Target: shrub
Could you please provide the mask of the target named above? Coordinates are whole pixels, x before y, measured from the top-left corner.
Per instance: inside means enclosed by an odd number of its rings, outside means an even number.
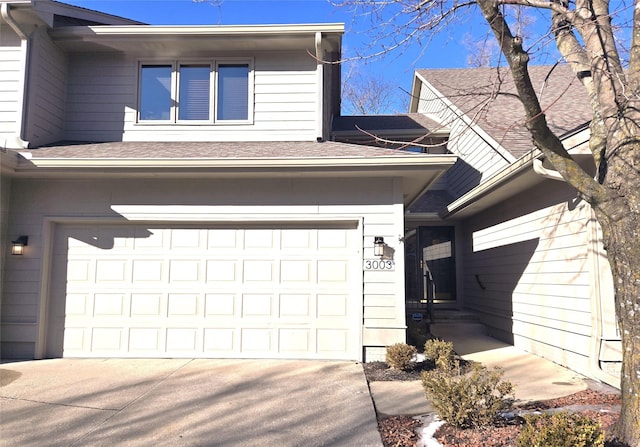
[[[418,347],[422,347],[425,343],[430,337],[429,329],[428,325],[425,320],[420,321],[416,321],[410,318],[409,318],[407,322],[407,342],[412,345]]]
[[[417,351],[415,347],[404,343],[397,343],[386,348],[386,362],[390,367],[405,371],[410,369]]]
[[[457,428],[473,428],[492,424],[498,419],[501,413],[512,409],[513,400],[513,385],[507,381],[501,381],[503,373],[498,367],[490,371],[484,366],[475,364],[469,373],[462,375],[459,370],[459,366],[448,369],[436,369],[422,373],[422,384],[427,396],[431,401],[440,418]]]
[[[517,440],[517,447],[600,447],[604,446],[604,434],[599,423],[579,414],[564,411],[552,414],[532,415],[525,416],[525,424]]]
[[[432,359],[438,368],[445,370],[453,370],[455,366],[454,358],[455,360],[455,353],[453,349],[453,343],[438,339],[430,339],[425,342],[424,347],[424,351],[425,357]]]

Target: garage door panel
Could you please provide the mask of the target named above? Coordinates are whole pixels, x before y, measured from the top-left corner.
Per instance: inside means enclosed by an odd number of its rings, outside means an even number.
[[[198,294],[175,294],[173,293],[168,295],[168,317],[197,316],[200,308]]]
[[[207,269],[206,279],[207,283],[232,283],[237,281],[238,277],[237,270],[238,272],[238,264],[236,261],[227,259],[228,260],[208,260],[206,269]]]
[[[244,282],[272,282],[274,279],[274,264],[273,260],[265,259],[263,260],[248,260],[243,262],[243,278]]]
[[[98,317],[127,317],[129,313],[128,311],[128,307],[125,302],[125,296],[122,294],[114,294],[110,293],[106,294],[100,293],[96,293],[94,297],[93,316]]]
[[[234,328],[206,328],[204,331],[204,352],[214,354],[225,356],[236,352],[239,350],[236,346],[236,334],[237,330]]]
[[[135,283],[141,282],[148,283],[154,283],[152,282],[160,283],[163,279],[163,270],[164,262],[161,260],[146,260],[142,259],[138,260],[132,260],[132,281]]]
[[[158,293],[132,293],[131,298],[131,317],[148,317],[152,316],[159,317],[162,315],[163,303],[162,294]]]
[[[284,260],[280,262],[280,280],[282,284],[303,282],[304,283],[308,283],[314,279],[311,274],[312,270],[312,261],[304,260]]]
[[[145,252],[152,252],[163,251],[165,246],[167,245],[166,239],[168,238],[168,232],[158,229],[135,228],[134,232],[133,241],[133,246],[136,251],[140,253]]]
[[[332,329],[318,329],[317,334],[317,348],[319,353],[331,353],[344,352],[348,351],[349,338],[349,334],[348,330]]]
[[[221,293],[219,294],[207,294],[205,300],[205,317],[233,317],[236,313],[236,295],[231,293]]]
[[[90,313],[89,308],[89,298],[88,294],[79,294],[68,294],[66,302],[66,314],[72,316],[84,316]]]
[[[339,283],[344,284],[348,283],[349,264],[347,261],[337,260],[320,260],[318,263],[318,284],[328,283],[333,284]]]
[[[242,317],[265,317],[269,320],[273,313],[273,296],[270,294],[244,294],[242,297]]]
[[[94,327],[91,331],[91,351],[98,354],[104,353],[107,354],[116,354],[125,350],[123,328],[113,328],[109,327],[105,328]]]
[[[208,230],[207,235],[207,247],[210,249],[227,249],[227,251],[234,251],[240,247],[242,247],[242,240],[240,237],[240,231],[233,229],[217,229],[213,230]],[[228,250],[233,249],[235,250]]]
[[[251,353],[255,355],[271,354],[273,350],[272,347],[272,329],[268,328],[241,328],[241,351],[247,353]]]
[[[85,343],[85,339],[89,337],[86,336],[86,330],[83,328],[66,327],[64,333],[64,340],[63,347],[65,354],[69,353],[71,356],[74,353],[86,353],[87,351],[88,343]]]
[[[359,356],[359,297],[352,294],[352,290],[357,290],[350,275],[352,267],[361,264],[352,258],[358,255],[357,233],[353,230],[326,228],[251,228],[239,229],[217,228],[154,228],[116,226],[87,231],[77,227],[63,227],[54,248],[54,257],[67,260],[67,275],[51,287],[61,292],[63,304],[64,316],[51,316],[64,322],[63,356],[200,357],[313,358],[351,359]],[[91,248],[92,236],[94,244],[103,239],[101,249]]]
[[[191,259],[187,260],[169,260],[169,283],[182,282],[197,282],[200,278],[200,261],[195,259]]]
[[[169,233],[171,234],[170,245],[171,249],[180,251],[185,249],[188,253],[192,249],[201,247],[203,243],[203,237],[206,237],[206,232],[194,229],[174,229]]]
[[[314,236],[316,232],[306,229],[291,229],[282,233],[280,249],[286,254],[290,252],[299,252],[300,249],[315,249],[316,245]]]
[[[279,344],[279,352],[283,354],[288,354],[294,356],[298,356],[303,355],[311,350],[312,346],[311,334],[309,329],[294,329],[286,328],[284,329],[280,329],[278,334]]]
[[[108,260],[98,259],[95,263],[95,282],[99,284],[104,282],[109,283],[117,282],[120,283],[124,282],[128,277],[127,271],[128,263],[127,259],[120,259]]]
[[[247,250],[263,250],[267,249],[270,250],[276,247],[276,231],[269,229],[248,229],[244,231],[244,248]]]
[[[198,330],[194,328],[168,328],[166,334],[166,348],[168,353],[172,353],[181,354],[186,353],[190,354],[198,351]]]
[[[279,298],[279,317],[285,319],[289,318],[296,319],[302,318],[308,320],[314,317],[312,310],[312,296],[309,294],[281,294]]]
[[[324,294],[319,294],[317,297],[317,312],[318,318],[325,318],[346,317],[349,315],[348,310],[348,295]]]
[[[151,354],[155,355],[156,353],[164,351],[164,340],[162,328],[147,327],[142,328],[131,328],[129,331],[128,350],[132,353],[147,356]]]

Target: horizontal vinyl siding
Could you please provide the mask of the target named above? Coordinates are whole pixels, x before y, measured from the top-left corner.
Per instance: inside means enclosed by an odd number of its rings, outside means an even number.
[[[52,42],[43,28],[32,37],[31,60],[38,63],[32,63],[30,74],[30,88],[27,139],[33,147],[62,140],[64,136],[64,114],[66,98],[66,55]]]
[[[29,234],[29,246],[25,256],[7,256],[2,305],[2,337],[5,355],[20,355],[27,349],[34,350],[38,320],[42,257],[46,245],[43,236],[45,218],[50,217],[113,219],[117,222],[145,221],[162,226],[170,222],[184,220],[196,227],[200,222],[233,220],[243,223],[255,220],[276,221],[303,217],[308,221],[339,218],[362,222],[363,241],[354,257],[373,259],[373,236],[384,236],[387,243],[395,252],[396,267],[394,271],[364,272],[362,304],[364,343],[380,346],[404,341],[404,301],[403,250],[397,236],[403,233],[403,209],[400,182],[392,179],[320,179],[232,181],[192,179],[186,180],[54,180],[14,179],[11,190],[11,210],[8,220],[8,235]],[[361,265],[357,265],[355,275],[361,275]]]
[[[315,140],[317,113],[317,89],[316,62],[307,53],[268,53],[256,55],[245,55],[254,57],[254,105],[253,124],[175,125],[137,123],[137,73],[138,59],[115,55],[76,55],[71,57],[66,122],[66,138],[70,140],[91,141],[305,141]],[[218,55],[203,56],[212,60]]]
[[[565,201],[575,194],[559,183],[547,182],[544,187],[515,197],[466,223],[465,237],[469,241],[465,251],[464,279],[465,307],[477,311],[493,335],[514,340],[515,345],[555,360],[580,357],[586,362],[589,355],[589,339],[591,332],[591,275],[589,262],[587,225],[590,209],[583,201],[574,206]]]
[[[135,110],[136,101],[137,63],[135,59],[113,54],[76,54],[69,57],[69,70],[67,90],[67,102],[65,126],[65,139],[81,141],[122,141],[126,110]]]
[[[420,99],[418,103],[418,113],[424,113],[438,121],[442,126],[450,129],[450,136],[447,146],[448,150],[460,158],[454,167],[447,172],[446,177],[449,188],[459,197],[483,181],[497,173],[510,163],[494,149],[479,135],[483,132],[474,125],[469,124],[458,116],[460,112],[438,95],[426,85],[422,84],[420,92]]]
[[[15,139],[19,132],[17,128],[17,121],[22,82],[21,83],[22,71],[22,50],[20,40],[7,25],[0,27],[0,147],[5,146],[5,140],[11,139]]]

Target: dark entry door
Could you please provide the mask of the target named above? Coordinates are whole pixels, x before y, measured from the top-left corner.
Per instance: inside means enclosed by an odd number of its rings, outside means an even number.
[[[455,307],[456,299],[454,227],[419,227],[405,239],[406,273],[405,283],[406,289],[406,307],[408,312],[415,311],[424,311],[427,307],[427,295],[425,287],[432,286],[434,303],[436,307]],[[430,275],[429,281],[425,281],[425,277]]]

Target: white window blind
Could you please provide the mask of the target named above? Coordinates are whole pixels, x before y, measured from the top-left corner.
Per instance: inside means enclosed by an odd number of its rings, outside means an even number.
[[[217,120],[248,120],[249,65],[247,64],[219,64],[217,68],[218,79],[217,94]]]
[[[210,109],[210,65],[181,65],[179,71],[179,86],[178,115],[178,120],[208,120]]]

